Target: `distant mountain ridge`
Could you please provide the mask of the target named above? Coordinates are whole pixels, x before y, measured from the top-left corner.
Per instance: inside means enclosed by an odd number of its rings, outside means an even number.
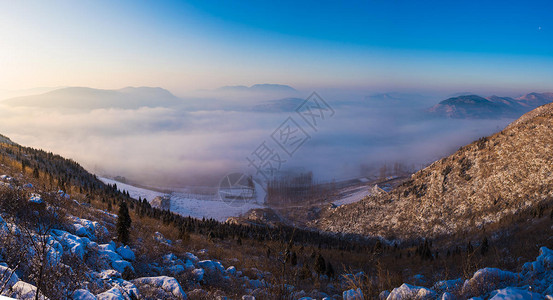
[[[170,106],[179,104],[181,100],[168,91],[158,87],[128,87],[116,90],[98,89],[83,87],[67,87],[36,95],[11,98],[3,101],[2,103],[10,106],[19,107],[58,108],[73,109],[95,109],[110,108],[133,109],[144,107],[151,107]]]
[[[511,118],[518,118],[523,114],[539,106],[553,102],[553,93],[530,93],[523,96],[516,98],[492,96],[486,98],[476,95],[463,95],[446,99],[442,101],[428,110],[432,114],[449,118],[466,119],[488,119]]]
[[[225,86],[217,89],[218,91],[235,92],[258,92],[271,93],[276,92],[280,93],[285,92],[291,92],[295,93],[299,91],[288,85],[276,84],[255,84],[249,87],[241,85],[235,86]]]

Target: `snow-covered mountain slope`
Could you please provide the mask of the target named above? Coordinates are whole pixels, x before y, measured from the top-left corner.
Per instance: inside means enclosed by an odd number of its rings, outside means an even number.
[[[547,208],[552,205],[553,193],[553,150],[553,104],[549,104],[537,109],[538,113],[532,111],[497,134],[481,139],[461,148],[454,154],[438,161],[418,172],[390,193],[366,198],[362,201],[349,205],[327,210],[321,219],[311,224],[324,230],[372,235],[404,237],[433,237],[461,232],[483,227],[514,215],[524,213],[539,208]]]

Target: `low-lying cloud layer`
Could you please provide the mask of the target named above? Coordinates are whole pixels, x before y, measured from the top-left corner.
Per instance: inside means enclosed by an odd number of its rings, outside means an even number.
[[[224,174],[236,171],[254,172],[246,159],[263,141],[278,151],[270,135],[289,116],[294,117],[311,137],[291,158],[280,150],[281,158],[286,160],[280,170],[297,169],[312,171],[319,180],[345,179],[360,176],[363,165],[376,173],[383,163],[400,162],[417,167],[451,153],[463,144],[501,129],[512,120],[460,120],[429,118],[423,110],[442,99],[412,95],[377,95],[370,97],[334,93],[329,96],[321,95],[335,111],[334,117],[321,121],[315,133],[295,112],[273,106],[274,102],[268,107],[274,109],[261,111],[247,108],[264,103],[269,97],[257,102],[251,99],[242,102],[236,98],[226,98],[212,93],[208,98],[183,99],[183,105],[164,107],[142,107],[133,109],[107,108],[87,110],[64,110],[57,108],[16,107],[0,103],[0,131],[22,145],[45,149],[75,160],[91,171],[101,175],[122,176],[139,183],[164,187],[181,187],[191,185],[214,186]],[[293,95],[302,98],[310,94]]]

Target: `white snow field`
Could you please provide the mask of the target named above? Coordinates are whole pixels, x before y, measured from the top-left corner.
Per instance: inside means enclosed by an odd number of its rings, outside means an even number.
[[[230,205],[220,200],[217,196],[207,197],[201,194],[201,199],[197,199],[193,198],[194,194],[173,192],[169,194],[171,205],[170,210],[184,216],[189,216],[200,219],[203,218],[212,218],[219,221],[224,222],[230,217],[237,217],[253,209],[264,207],[256,202],[262,202],[254,199],[250,202],[243,203],[242,205]],[[126,190],[132,198],[145,198],[150,202],[156,197],[166,195],[166,194],[126,184],[107,178],[100,178],[105,184],[117,184],[118,190]]]
[[[127,184],[111,179],[100,177],[98,178],[106,184],[112,184],[110,185],[116,184],[118,189],[122,191],[128,191],[131,197],[137,199],[140,197],[145,198],[150,202],[156,197],[165,195],[164,193],[143,188],[137,187]]]

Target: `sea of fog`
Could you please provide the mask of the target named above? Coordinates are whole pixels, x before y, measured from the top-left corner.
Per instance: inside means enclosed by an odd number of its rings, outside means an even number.
[[[429,115],[425,110],[440,101],[440,97],[408,94],[361,94],[319,93],[333,113],[319,119],[315,127],[294,110],[311,92],[299,92],[286,101],[269,101],[270,97],[228,97],[217,95],[181,97],[183,105],[159,107],[142,107],[130,109],[108,108],[84,110],[69,110],[56,108],[18,107],[0,104],[0,131],[21,145],[44,149],[75,160],[92,172],[105,177],[123,176],[132,182],[158,187],[215,186],[226,173],[236,172],[257,173],[255,158],[273,158],[264,166],[285,172],[312,172],[317,180],[324,181],[375,175],[386,165],[390,166],[399,163],[409,169],[416,169],[430,162],[452,153],[461,146],[481,137],[500,130],[513,120],[462,120],[438,118]],[[282,145],[283,128],[300,134],[293,140],[288,140],[288,153]]]

